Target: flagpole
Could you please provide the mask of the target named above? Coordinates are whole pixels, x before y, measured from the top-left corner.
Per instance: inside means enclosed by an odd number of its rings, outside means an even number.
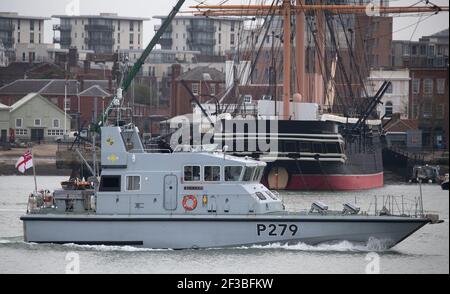
[[[37,182],[36,178],[35,163],[33,149],[32,147],[31,149],[31,154],[33,162],[33,166],[32,164],[33,170],[34,181],[35,187],[35,192],[39,191],[37,189]]]

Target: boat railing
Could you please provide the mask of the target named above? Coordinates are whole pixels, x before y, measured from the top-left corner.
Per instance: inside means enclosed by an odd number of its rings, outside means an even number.
[[[150,149],[133,149],[129,150],[129,153],[167,153],[171,153],[173,152],[169,149],[159,148],[153,149],[154,148]]]

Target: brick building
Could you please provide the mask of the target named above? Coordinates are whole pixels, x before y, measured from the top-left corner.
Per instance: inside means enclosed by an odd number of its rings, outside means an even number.
[[[411,83],[409,104],[410,113],[410,117],[419,121],[419,127],[423,133],[423,146],[427,148],[436,149],[444,149],[448,150],[449,138],[449,92],[448,67],[440,68],[410,68]]]
[[[225,74],[216,69],[208,67],[198,67],[183,73],[181,73],[181,66],[177,65],[173,65],[172,70],[172,86],[171,113],[172,117],[189,113],[192,113],[192,97],[182,84],[182,80],[186,82],[190,90],[197,98],[201,103],[205,103],[213,99],[217,95],[223,92],[225,88]]]

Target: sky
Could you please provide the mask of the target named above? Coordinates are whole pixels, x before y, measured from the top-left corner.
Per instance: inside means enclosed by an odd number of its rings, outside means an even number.
[[[44,16],[49,17],[56,14],[66,14],[66,11],[79,11],[79,14],[98,14],[102,12],[117,13],[121,16],[131,16],[151,18],[156,15],[167,15],[178,0],[70,0],[0,0],[0,12],[17,12],[22,15],[33,16]],[[404,16],[395,18],[393,28],[395,40],[417,40],[422,36],[432,34],[449,27],[449,12],[444,12],[428,17],[429,13],[421,18],[419,16],[409,17]],[[151,39],[154,34],[154,25],[161,22],[158,20],[152,20],[144,23],[144,43],[147,44]],[[46,22],[45,43],[51,43],[53,36],[52,25],[59,22],[55,19]],[[389,0],[391,6],[409,6],[414,4],[421,0]],[[189,10],[188,6],[203,2],[210,4],[216,4],[224,1],[218,0],[209,0],[203,1],[187,0],[182,9],[182,10]],[[250,0],[229,0],[226,4],[248,4]],[[438,5],[449,6],[449,0],[433,0],[432,2]],[[415,24],[420,20],[421,21],[417,27],[417,29]],[[80,9],[70,9],[77,6]],[[272,1],[266,1],[268,4]]]

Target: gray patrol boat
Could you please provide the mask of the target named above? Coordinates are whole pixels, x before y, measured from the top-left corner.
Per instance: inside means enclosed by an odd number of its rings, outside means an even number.
[[[391,215],[387,212],[369,215],[353,205],[345,204],[342,211],[331,211],[321,202],[314,203],[311,209],[301,212],[288,212],[277,194],[259,183],[265,167],[265,163],[245,158],[230,156],[224,152],[208,150],[204,147],[180,147],[172,152],[145,152],[136,126],[104,126],[101,131],[101,163],[102,169],[99,183],[91,186],[83,184],[66,186],[53,192],[34,193],[30,196],[27,214],[22,216],[25,241],[39,243],[63,243],[143,246],[149,248],[171,248],[176,249],[245,246],[256,244],[285,243],[289,244],[301,242],[311,244],[346,240],[351,242],[366,243],[373,238],[380,240],[389,248],[400,242],[433,220],[422,215],[416,217]]]

